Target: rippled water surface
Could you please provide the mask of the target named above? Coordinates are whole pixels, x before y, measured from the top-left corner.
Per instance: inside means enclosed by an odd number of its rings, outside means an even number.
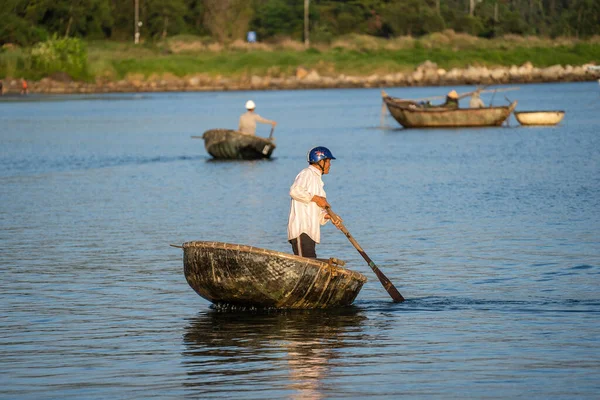
[[[163,94],[6,98],[0,100],[0,399],[286,398],[597,398],[600,388],[600,89],[596,82],[521,86],[521,90],[495,94],[494,104],[506,104],[505,96],[519,101],[518,110],[566,110],[565,120],[557,127],[520,127],[511,115],[508,128],[403,130],[388,116],[381,122],[379,89],[351,90]],[[216,240],[290,252],[286,239],[289,185],[305,164],[305,152],[314,145],[327,145],[338,158],[325,180],[328,199],[362,247],[408,300],[395,305],[346,237],[330,225],[323,228],[319,257],[336,256],[369,278],[352,307],[333,311],[218,312],[188,286],[182,273],[182,250],[168,246],[192,240]],[[252,97],[261,115],[279,121],[275,131],[278,146],[269,162],[218,162],[210,160],[200,140],[190,138],[214,127],[234,128],[246,100]],[[419,98],[443,94],[444,88],[389,88],[393,96]],[[258,134],[269,135],[268,126],[262,125]]]

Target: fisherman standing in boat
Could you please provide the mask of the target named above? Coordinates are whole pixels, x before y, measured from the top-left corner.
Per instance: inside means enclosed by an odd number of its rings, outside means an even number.
[[[486,106],[485,105],[482,100],[481,101],[480,94],[481,90],[477,90],[472,93],[469,105],[470,108],[483,108]]]
[[[334,219],[325,211],[325,207],[329,205],[326,198],[322,176],[329,173],[332,160],[336,159],[328,148],[320,146],[312,149],[308,152],[307,160],[310,165],[297,175],[290,189],[291,203],[288,225],[288,239],[295,255],[311,258],[316,258],[316,244],[320,242],[320,226],[326,224],[331,219],[335,226],[340,228],[340,220]]]
[[[255,103],[251,100],[246,102],[246,106],[247,112],[241,115],[239,121],[239,126],[238,131],[247,134],[252,135],[256,135],[256,123],[258,122],[262,123],[269,124],[273,127],[278,123],[264,118],[254,112],[255,107]]]

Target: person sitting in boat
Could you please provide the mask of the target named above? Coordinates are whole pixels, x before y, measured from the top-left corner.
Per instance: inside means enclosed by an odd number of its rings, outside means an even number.
[[[441,105],[440,106],[440,107],[449,108],[459,108],[459,98],[458,94],[454,89],[447,94],[445,102]]]
[[[252,100],[246,101],[246,105],[247,112],[246,112],[240,116],[239,123],[238,131],[247,134],[252,135],[256,135],[256,123],[258,122],[262,123],[269,124],[273,127],[277,124],[276,122],[261,117],[261,116],[254,112],[255,108],[255,104]]]
[[[418,103],[419,106],[425,108],[450,108],[454,109],[459,108],[459,98],[458,93],[454,90],[453,90],[447,94],[445,102],[439,105],[434,105],[429,102],[431,101],[423,101]]]
[[[483,108],[486,106],[483,102],[480,97],[480,90],[476,90],[471,96],[471,98],[469,102],[469,107],[472,108]]]
[[[295,255],[310,258],[316,258],[316,243],[320,243],[320,226],[325,225],[330,218],[338,230],[342,221],[338,219],[332,219],[325,209],[329,205],[326,198],[322,176],[330,173],[331,161],[336,159],[328,148],[319,146],[311,149],[306,156],[309,166],[301,171],[296,177],[290,189],[291,203],[288,225],[288,240]]]

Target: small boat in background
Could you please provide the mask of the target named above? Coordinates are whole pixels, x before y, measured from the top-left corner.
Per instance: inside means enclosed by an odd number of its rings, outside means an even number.
[[[270,157],[276,147],[274,141],[271,137],[267,138],[242,133],[238,131],[226,129],[212,129],[207,131],[201,136],[192,136],[192,138],[200,138],[204,139],[205,147],[209,154],[216,159],[230,159],[253,160],[266,158]]]
[[[216,305],[241,307],[297,309],[309,309],[348,306],[353,302],[367,279],[364,275],[339,267],[343,262],[331,258],[329,262],[319,259],[299,257],[294,255],[250,246],[218,242],[192,241],[176,247],[183,249],[184,274],[188,283],[197,294]]]
[[[556,125],[564,118],[565,112],[560,110],[558,111],[524,111],[514,112],[515,117],[520,124],[525,126],[544,125]]]
[[[382,98],[390,113],[399,124],[406,128],[454,127],[470,127],[501,126],[504,121],[509,117],[517,105],[516,101],[512,102],[509,106],[477,108],[456,108],[434,107],[424,107],[416,101],[391,97],[384,91],[382,91]]]

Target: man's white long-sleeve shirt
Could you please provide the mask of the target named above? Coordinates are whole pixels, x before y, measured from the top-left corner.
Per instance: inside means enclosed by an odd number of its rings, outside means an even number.
[[[310,200],[315,196],[327,197],[323,188],[322,173],[318,168],[311,165],[303,170],[296,176],[295,180],[290,189],[290,195],[292,199],[288,224],[288,240],[294,239],[305,233],[311,237],[316,243],[320,243],[320,226],[326,224],[327,220],[324,218],[326,211]]]

